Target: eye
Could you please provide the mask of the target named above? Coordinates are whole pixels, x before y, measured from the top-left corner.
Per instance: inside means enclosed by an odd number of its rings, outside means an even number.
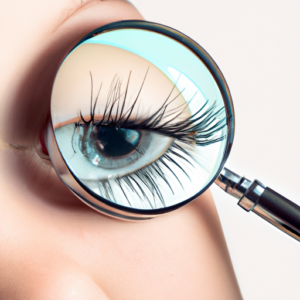
[[[214,105],[209,109],[206,102],[193,116],[186,102],[183,101],[181,92],[174,85],[165,101],[158,101],[164,103],[154,111],[150,105],[147,112],[141,113],[139,103],[142,91],[148,71],[136,97],[130,105],[126,105],[130,80],[129,76],[127,88],[122,92],[122,80],[118,78],[112,82],[105,104],[101,106],[103,110],[102,114],[95,115],[100,94],[100,89],[93,104],[93,92],[91,95],[90,114],[84,117],[80,111],[80,117],[77,121],[62,125],[54,129],[61,152],[73,171],[87,187],[100,196],[123,205],[148,207],[153,208],[165,205],[166,194],[170,197],[179,186],[183,189],[189,179],[189,169],[195,168],[197,144],[209,145],[223,139],[223,137],[214,135],[224,126],[224,120],[216,121],[221,110],[216,110]],[[128,196],[128,190],[136,195],[135,203]],[[93,88],[93,77],[90,73],[92,90]],[[200,167],[205,168],[204,161]]]
[[[151,164],[165,154],[172,144],[174,139],[163,135],[143,130],[136,130],[120,128],[113,126],[107,126],[90,124],[86,125],[78,125],[78,123],[73,123],[61,126],[55,130],[58,142],[65,157],[71,164],[73,170],[79,177],[83,181],[89,186],[93,186],[93,181],[97,181],[97,187],[94,192],[99,193],[98,188],[102,187],[102,181],[112,180],[138,171]]]
[[[199,59],[187,61],[185,69],[174,63],[166,63],[173,53],[158,54],[145,45],[135,44],[138,40],[137,35],[130,38],[130,34],[139,34],[138,30],[122,31],[122,35],[115,35],[114,31],[94,36],[80,44],[68,55],[57,74],[52,93],[51,108],[52,121],[57,145],[65,164],[77,181],[83,185],[85,190],[118,205],[136,209],[152,210],[171,206],[190,198],[198,192],[200,187],[207,185],[223,157],[225,146],[227,126],[222,97],[208,71],[201,67]],[[124,46],[115,45],[115,41],[122,43],[122,37],[127,36],[134,51],[129,50],[126,44],[128,39],[123,39]],[[201,72],[195,82],[189,75],[198,68]],[[182,46],[177,52],[189,51]],[[203,83],[205,88],[201,89],[198,80]],[[172,43],[172,49],[176,52],[176,45]],[[146,38],[149,42],[154,37]],[[155,59],[150,59],[149,52]]]

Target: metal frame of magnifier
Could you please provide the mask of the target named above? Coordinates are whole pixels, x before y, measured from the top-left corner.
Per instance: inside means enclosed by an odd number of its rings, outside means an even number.
[[[178,31],[164,25],[145,21],[135,20],[121,21],[108,24],[95,30],[82,39],[73,49],[79,45],[84,41],[96,35],[113,30],[128,29],[141,29],[159,33],[175,40],[190,49],[205,65],[215,80],[222,95],[227,117],[227,140],[224,155],[218,171],[209,183],[197,194],[183,202],[169,207],[151,210],[144,210],[121,206],[105,199],[85,187],[72,171],[68,167],[61,154],[55,138],[54,129],[50,119],[46,133],[46,144],[53,166],[60,177],[72,192],[90,207],[107,215],[121,219],[138,221],[152,218],[175,210],[185,205],[195,199],[201,194],[214,182],[226,192],[239,200],[238,205],[248,212],[252,211],[275,226],[296,239],[300,241],[300,207],[295,204],[264,185],[257,180],[251,181],[238,175],[224,167],[232,146],[234,134],[234,129],[235,125],[233,104],[229,89],[225,79],[219,68],[210,56],[203,48],[190,38]]]

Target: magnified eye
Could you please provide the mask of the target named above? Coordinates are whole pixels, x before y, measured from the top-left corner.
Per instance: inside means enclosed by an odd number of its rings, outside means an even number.
[[[178,184],[183,190],[186,180],[190,179],[188,171],[197,161],[196,145],[208,145],[223,139],[223,135],[216,138],[215,133],[224,127],[224,119],[216,120],[221,110],[215,110],[214,104],[209,110],[207,102],[192,116],[188,105],[184,102],[178,105],[178,99],[182,94],[175,85],[162,105],[151,113],[145,113],[141,116],[138,110],[141,93],[148,71],[136,98],[130,106],[126,106],[130,76],[126,90],[122,93],[121,89],[122,83],[121,79],[113,80],[102,115],[95,115],[100,89],[93,104],[93,96],[91,94],[90,115],[84,117],[80,111],[80,120],[58,127],[55,131],[60,148],[75,174],[79,177],[82,182],[96,193],[109,200],[119,202],[126,199],[127,205],[132,206],[132,197],[127,196],[128,190],[136,195],[137,201],[144,206],[157,207],[165,205],[164,200],[166,194],[174,194],[174,189],[178,190]],[[91,87],[93,88],[93,78],[91,73]]]
[[[58,128],[56,132],[60,142],[61,148],[68,152],[68,156],[72,163],[74,171],[79,174],[82,180],[96,179],[103,180],[115,178],[132,173],[141,169],[155,161],[164,154],[171,145],[174,139],[163,135],[143,130],[136,130],[120,128],[114,126],[92,125],[94,124],[82,125],[78,125],[78,123],[71,123]],[[100,171],[86,172],[88,167],[97,167]],[[96,178],[94,172],[98,172]]]
[[[149,210],[168,207],[186,200],[198,193],[200,187],[208,185],[220,164],[225,146],[227,128],[226,119],[222,97],[208,70],[204,68],[200,60],[192,55],[187,49],[171,40],[166,40],[170,45],[160,50],[173,49],[167,53],[154,52],[146,44],[140,43],[134,44],[138,39],[139,30],[121,30],[123,35],[115,35],[114,31],[95,36],[77,46],[66,58],[60,68],[53,87],[51,106],[51,114],[56,142],[61,155],[72,176],[83,186],[85,191],[90,191],[101,198],[125,207]],[[160,39],[160,35],[146,31],[142,34],[145,42],[155,38]],[[178,51],[183,59],[172,61],[172,51]],[[192,79],[190,74],[198,74]],[[122,39],[126,34],[129,39]],[[184,63],[184,57],[189,59]],[[125,45],[116,45],[117,42]]]
[[[134,163],[144,157],[146,161],[152,162],[162,155],[170,145],[173,139],[168,137],[144,131],[126,129],[115,127],[107,127],[94,125],[90,125],[88,130],[83,130],[82,127],[76,138],[77,143],[72,146],[81,152],[89,162],[101,168],[113,170],[113,169],[126,167]],[[141,169],[140,163],[136,164],[136,170]]]

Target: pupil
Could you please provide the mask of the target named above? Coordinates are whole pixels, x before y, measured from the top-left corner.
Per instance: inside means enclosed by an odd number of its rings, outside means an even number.
[[[99,149],[104,155],[112,157],[122,156],[126,155],[135,150],[140,138],[140,134],[134,130],[125,129],[113,127],[100,127],[96,133],[97,145]]]

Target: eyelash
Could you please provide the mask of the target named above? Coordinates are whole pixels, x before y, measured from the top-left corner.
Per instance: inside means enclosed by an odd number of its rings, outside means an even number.
[[[168,111],[168,106],[182,94],[184,89],[174,98],[170,98],[176,87],[176,82],[167,98],[159,109],[150,116],[142,116],[132,120],[132,115],[134,111],[138,116],[139,106],[139,97],[145,82],[149,69],[148,68],[136,98],[131,106],[125,110],[131,73],[129,75],[125,91],[122,95],[121,90],[122,81],[116,75],[112,81],[103,114],[101,118],[96,120],[95,112],[102,85],[101,84],[93,104],[93,77],[90,71],[91,85],[91,90],[90,111],[89,120],[86,120],[81,111],[79,113],[81,120],[75,123],[74,134],[77,127],[83,127],[90,126],[116,127],[125,129],[149,131],[159,134],[174,138],[173,142],[167,151],[155,161],[141,169],[125,176],[113,179],[119,187],[127,200],[130,207],[131,204],[125,190],[125,186],[132,192],[136,193],[142,201],[146,200],[152,209],[154,208],[152,203],[148,196],[144,191],[145,187],[152,195],[155,204],[155,199],[158,198],[163,206],[166,206],[161,191],[155,181],[155,177],[159,176],[167,185],[173,194],[174,193],[170,183],[164,173],[163,168],[168,169],[184,190],[178,177],[169,165],[170,164],[177,167],[189,178],[189,177],[180,163],[184,161],[193,166],[186,156],[198,163],[191,153],[195,145],[203,147],[219,142],[225,139],[226,135],[215,137],[216,133],[222,131],[226,124],[226,118],[217,119],[223,112],[224,108],[217,109],[215,102],[208,108],[208,99],[199,110],[192,115],[174,123],[172,122],[179,118],[185,112],[189,111],[189,103],[192,101],[196,94],[186,103],[179,106]],[[104,181],[99,181],[99,189],[104,191],[105,197],[110,200],[115,201],[114,192],[108,179]],[[179,162],[176,162],[172,156],[178,158]],[[167,121],[163,121],[167,118],[171,118]],[[76,154],[74,147],[72,143],[73,150]],[[115,115],[111,114],[115,110]]]

